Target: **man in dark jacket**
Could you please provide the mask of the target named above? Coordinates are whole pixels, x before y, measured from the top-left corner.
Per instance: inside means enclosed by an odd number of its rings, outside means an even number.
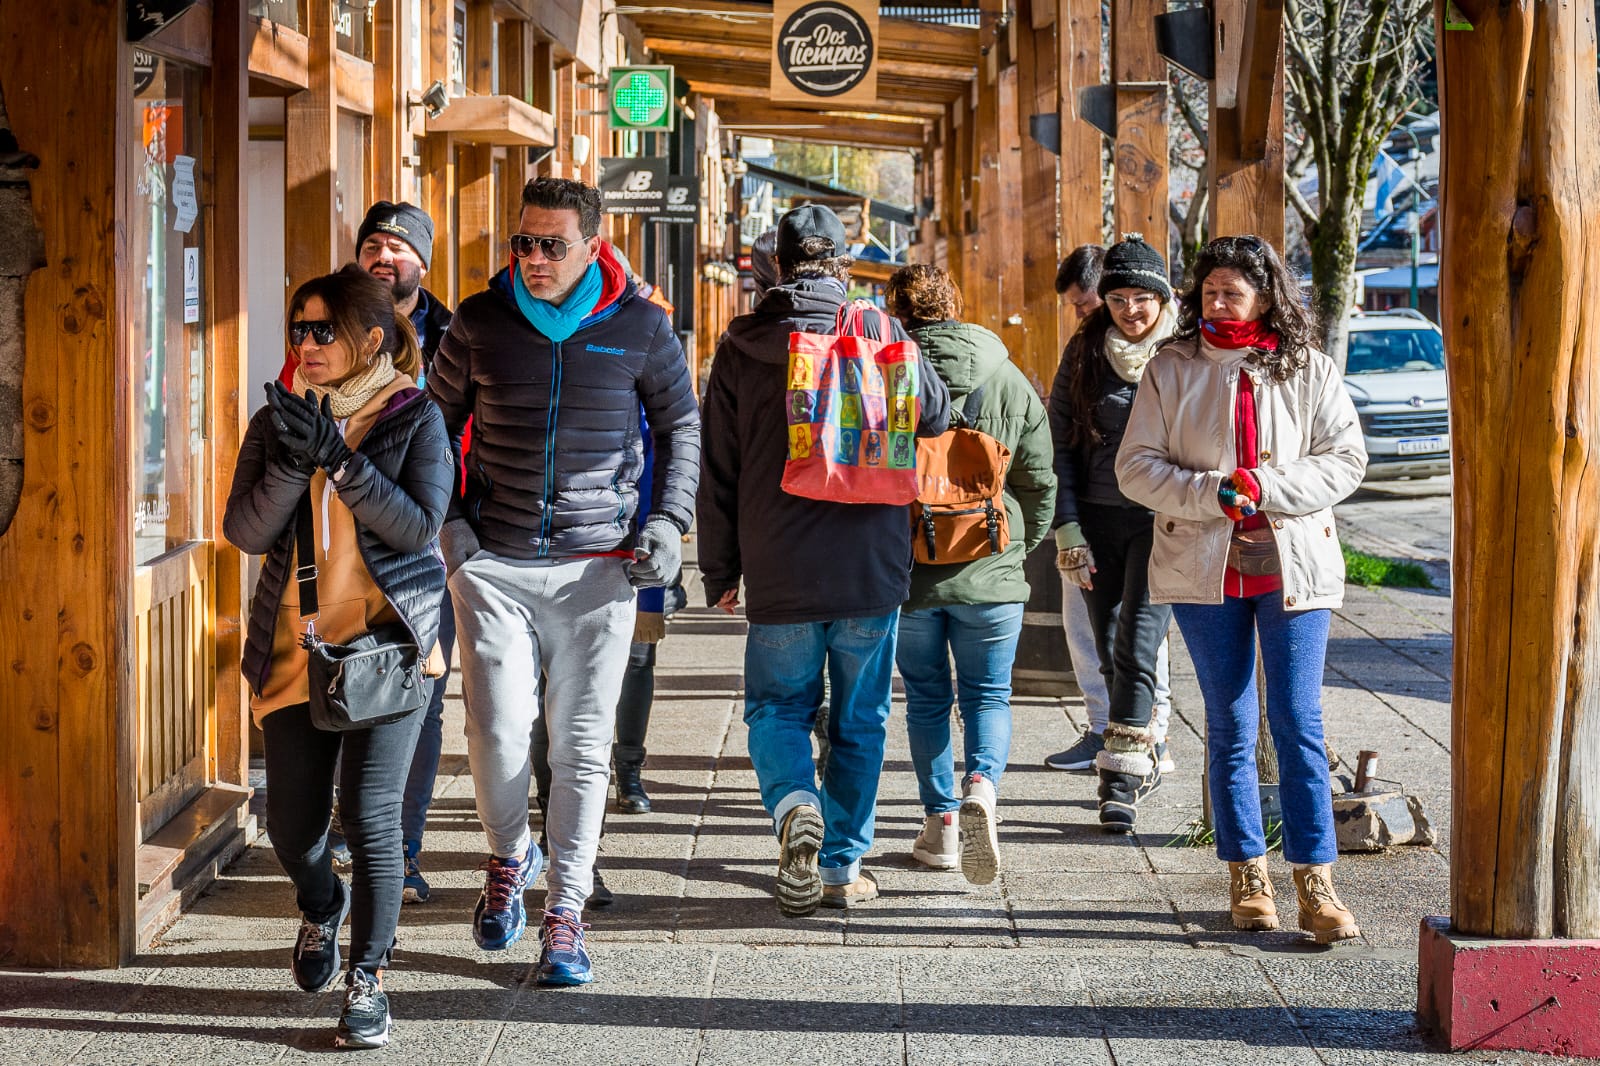
[[[790,332],[832,333],[845,297],[850,261],[843,225],[827,207],[808,205],[787,212],[778,225],[776,248],[780,280],[751,312],[732,321],[712,364],[704,409],[702,476],[698,502],[700,563],[708,603],[734,610],[741,576],[747,592],[746,707],[750,754],[781,845],[776,898],[783,913],[804,916],[821,904],[844,907],[876,897],[875,881],[860,871],[860,859],[871,847],[890,696],[898,613],[909,589],[911,566],[910,520],[906,506],[834,503],[789,495],[780,488],[789,446],[785,411]],[[919,435],[941,434],[948,424],[949,393],[924,359],[919,359]],[[834,681],[828,727],[831,752],[818,792],[810,736],[822,698],[825,667]],[[894,340],[907,339],[899,324],[891,322]]]
[[[689,529],[698,474],[699,420],[684,353],[664,313],[638,295],[599,231],[600,192],[575,180],[540,179],[526,184],[519,230],[509,238],[514,262],[486,290],[463,301],[439,349],[427,384],[454,439],[474,419],[464,499],[457,499],[441,536],[458,622],[470,763],[491,854],[474,921],[474,939],[486,950],[503,950],[519,939],[527,920],[521,895],[544,861],[529,832],[530,741],[538,714],[546,713],[552,781],[545,826],[552,853],[538,976],[540,984],[585,984],[592,975],[581,932],[607,794],[615,714],[635,621],[635,588],[666,585],[679,569],[682,535]],[[641,530],[635,521],[643,459],[641,412],[647,417],[655,448],[649,516]],[[544,676],[543,708],[534,693]]]
[[[378,201],[371,206],[357,232],[357,264],[390,286],[397,312],[406,316],[416,331],[422,354],[422,369],[417,376],[417,384],[424,387],[440,342],[453,316],[446,304],[420,284],[431,263],[434,229],[431,217],[419,207],[403,202]],[[444,697],[455,644],[456,631],[453,607],[449,595],[440,603],[439,644],[446,672],[431,682],[432,690],[403,795],[402,824],[405,858],[404,903],[427,902],[431,888],[421,872],[420,853],[442,747],[442,717]]]

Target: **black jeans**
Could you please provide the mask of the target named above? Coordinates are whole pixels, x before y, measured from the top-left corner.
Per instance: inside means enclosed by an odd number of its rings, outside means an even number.
[[[656,643],[633,642],[631,646],[617,710],[615,743],[613,749],[614,762],[624,765],[642,764],[646,756],[645,741],[653,702]],[[531,742],[531,758],[537,796],[541,804],[550,795],[551,773],[548,761],[548,737],[545,718],[542,714],[535,722]]]
[[[1145,730],[1150,724],[1154,699],[1157,654],[1170,626],[1171,606],[1150,603],[1148,573],[1153,538],[1154,514],[1142,508],[1081,503],[1079,519],[1096,564],[1091,588],[1083,592],[1109,697],[1109,723]]]
[[[400,913],[404,869],[401,834],[402,794],[424,714],[419,711],[369,730],[338,733],[320,731],[311,724],[308,704],[298,704],[269,713],[263,720],[268,830],[277,857],[296,888],[297,908],[312,921],[327,921],[338,913],[340,896],[327,843],[336,766],[339,762],[340,810],[344,832],[352,853],[350,966],[374,975],[388,965]]]

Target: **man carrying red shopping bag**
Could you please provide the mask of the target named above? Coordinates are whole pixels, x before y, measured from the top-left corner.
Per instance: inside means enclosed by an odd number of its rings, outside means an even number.
[[[751,313],[735,318],[716,351],[704,402],[701,483],[697,502],[700,560],[708,603],[734,611],[743,578],[750,624],[745,659],[745,710],[750,755],[781,845],[776,897],[785,915],[806,915],[820,904],[842,908],[877,897],[876,882],[859,865],[872,844],[876,797],[883,758],[899,607],[908,594],[911,556],[908,504],[914,496],[914,437],[940,434],[948,427],[949,393],[895,321],[846,305],[850,259],[843,225],[827,207],[806,204],[782,216],[775,245],[780,278]],[[833,685],[828,730],[832,750],[819,786],[810,743],[826,671]],[[796,471],[823,448],[836,481],[811,498],[816,483]],[[879,473],[909,469],[911,492],[902,502],[842,502],[848,499],[894,499],[891,474],[886,497]],[[899,440],[911,459],[894,463]]]

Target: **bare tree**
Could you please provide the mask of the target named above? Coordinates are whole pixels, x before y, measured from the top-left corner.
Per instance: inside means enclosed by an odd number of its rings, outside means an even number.
[[[1413,97],[1416,77],[1431,52],[1433,0],[1287,0],[1285,10],[1288,104],[1305,130],[1304,156],[1317,167],[1318,201],[1314,208],[1290,181],[1288,197],[1306,227],[1312,266],[1312,306],[1322,331],[1324,348],[1342,368],[1345,357],[1348,313],[1354,298],[1354,271],[1364,194],[1380,145]]]

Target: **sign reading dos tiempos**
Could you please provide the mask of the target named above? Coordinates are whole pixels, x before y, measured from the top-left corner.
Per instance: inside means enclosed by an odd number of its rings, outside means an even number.
[[[773,10],[774,33],[770,91],[773,101],[864,103],[876,101],[878,0],[775,0]]]

